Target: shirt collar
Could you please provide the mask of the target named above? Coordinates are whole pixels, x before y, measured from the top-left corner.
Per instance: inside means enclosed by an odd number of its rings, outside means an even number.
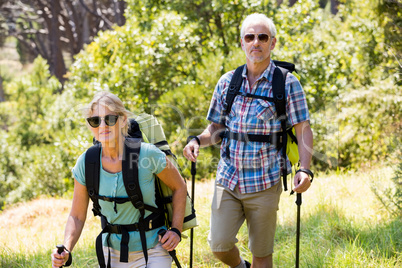
[[[274,62],[271,59],[269,65],[266,69],[261,75],[258,79],[257,81],[258,81],[264,78],[270,83],[272,83],[272,81],[274,70],[276,66]],[[244,67],[242,75],[245,79],[247,76],[247,64],[245,64],[245,69]]]

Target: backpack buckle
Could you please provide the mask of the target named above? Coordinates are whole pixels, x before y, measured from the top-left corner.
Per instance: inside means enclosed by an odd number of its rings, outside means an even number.
[[[136,209],[143,210],[145,209],[144,204],[142,201],[136,201],[134,205]]]

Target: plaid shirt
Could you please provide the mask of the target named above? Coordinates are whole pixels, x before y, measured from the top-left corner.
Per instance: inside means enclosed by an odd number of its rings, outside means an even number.
[[[232,190],[239,184],[240,193],[252,193],[262,191],[271,187],[280,181],[280,153],[276,150],[275,145],[264,142],[245,142],[225,138],[222,142],[220,151],[221,157],[218,166],[216,179],[218,183]],[[266,135],[281,131],[280,121],[276,120],[276,111],[274,103],[263,100],[236,95],[229,115],[224,115],[222,105],[226,98],[227,91],[234,72],[234,70],[222,76],[216,86],[206,120],[219,124],[225,125],[230,132]],[[286,109],[288,118],[287,124],[291,126],[309,120],[309,114],[305,94],[299,82],[295,76],[289,73],[287,77],[285,89],[287,100],[287,105]],[[275,65],[272,61],[268,67],[255,83],[253,88],[250,88],[245,67],[242,74],[243,81],[240,92],[248,93],[262,96],[273,97],[272,81]],[[229,148],[230,156],[225,153],[227,144]],[[288,170],[291,170],[290,163],[287,159]]]

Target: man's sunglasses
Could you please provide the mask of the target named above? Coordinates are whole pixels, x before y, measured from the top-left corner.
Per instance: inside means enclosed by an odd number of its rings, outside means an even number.
[[[266,43],[271,37],[267,34],[261,33],[259,34],[245,34],[244,37],[245,42],[248,43],[253,42],[256,36],[257,36],[259,41],[263,43]]]
[[[96,128],[100,126],[102,119],[104,120],[106,125],[109,126],[113,126],[116,124],[119,117],[119,115],[106,115],[105,117],[101,117],[97,116],[91,117],[86,119],[90,126],[94,128]]]

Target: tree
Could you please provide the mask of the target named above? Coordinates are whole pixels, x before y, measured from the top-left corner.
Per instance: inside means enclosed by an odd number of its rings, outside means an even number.
[[[125,1],[119,0],[103,0],[99,1],[95,0],[52,0],[48,1],[40,0],[21,0],[17,1],[9,0],[4,0],[0,2],[1,13],[0,22],[7,24],[7,29],[0,30],[0,39],[6,36],[12,36],[16,38],[20,44],[35,56],[40,55],[48,62],[51,74],[55,75],[62,83],[65,81],[66,65],[67,60],[73,61],[73,57],[83,48],[84,44],[91,42],[95,35],[101,30],[107,30],[112,28],[113,24],[122,25],[126,22],[123,15],[125,7]],[[63,52],[67,53],[70,59],[64,57]]]

